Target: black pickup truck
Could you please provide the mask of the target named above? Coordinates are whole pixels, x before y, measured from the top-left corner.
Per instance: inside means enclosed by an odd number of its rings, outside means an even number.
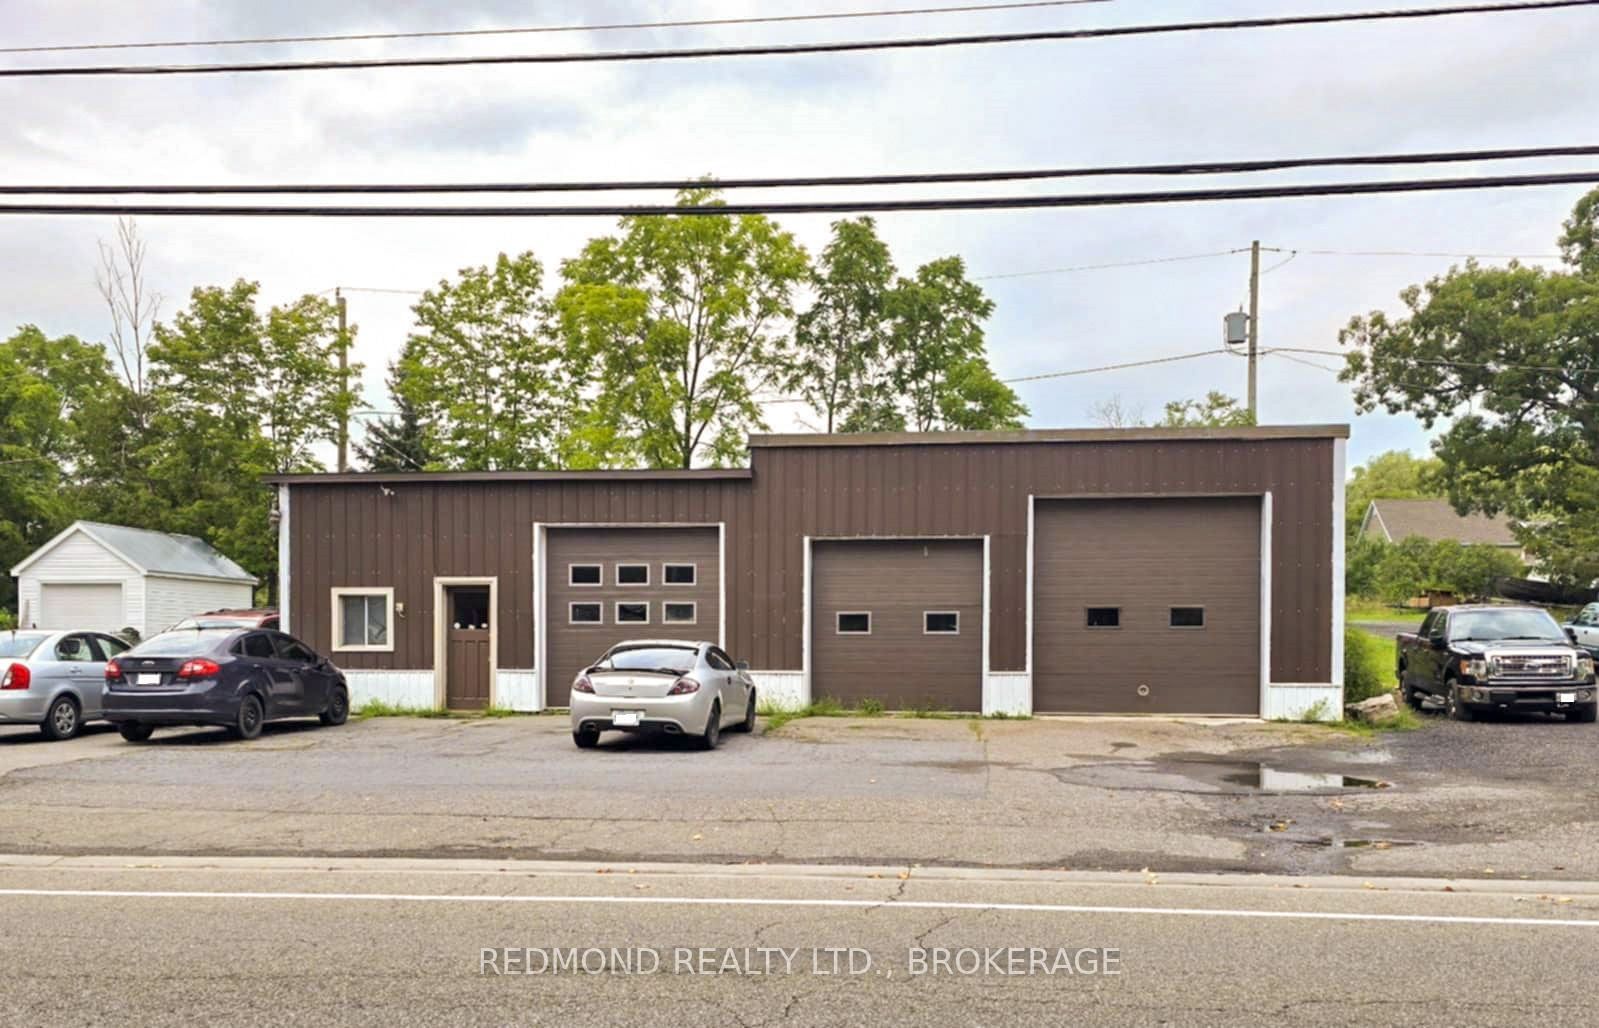
[[[1559,712],[1572,721],[1595,722],[1597,710],[1594,657],[1577,646],[1548,613],[1533,607],[1491,606],[1452,606],[1432,609],[1416,634],[1402,633],[1398,636],[1397,673],[1405,701],[1419,710],[1426,695],[1440,699],[1453,720],[1472,720],[1476,714],[1499,711]]]

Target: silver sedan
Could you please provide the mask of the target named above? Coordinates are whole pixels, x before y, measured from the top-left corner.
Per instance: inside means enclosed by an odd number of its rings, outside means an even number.
[[[104,633],[85,630],[19,630],[0,633],[0,725],[19,724],[37,725],[48,739],[60,741],[76,736],[84,723],[101,718],[106,661],[129,648],[122,640]]]
[[[722,729],[751,732],[756,722],[757,700],[755,685],[744,667],[734,662],[719,646],[706,642],[646,640],[620,643],[575,678],[572,689],[571,724],[574,741],[582,749],[596,746],[602,731],[651,732],[695,737],[705,749],[717,746]]]

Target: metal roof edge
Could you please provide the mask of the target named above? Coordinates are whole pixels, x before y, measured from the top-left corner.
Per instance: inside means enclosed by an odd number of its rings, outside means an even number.
[[[1345,423],[1219,428],[1099,428],[945,432],[899,432],[844,434],[771,434],[750,436],[750,449],[862,446],[974,445],[1093,442],[1252,441],[1295,439],[1347,439],[1351,428]]]
[[[411,472],[312,473],[263,476],[262,482],[275,485],[327,485],[392,484],[543,481],[551,482],[606,481],[749,480],[753,472],[747,468],[731,469],[642,469],[575,471],[457,471]]]

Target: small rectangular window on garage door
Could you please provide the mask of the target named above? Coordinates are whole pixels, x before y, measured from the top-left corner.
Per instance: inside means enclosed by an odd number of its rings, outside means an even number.
[[[650,582],[650,567],[646,564],[618,564],[615,569],[616,585],[621,586],[648,586]]]
[[[838,612],[837,617],[836,629],[838,635],[864,635],[871,634],[871,612]]]
[[[959,612],[929,611],[924,613],[924,634],[954,635],[959,634]]]
[[[691,563],[687,564],[668,563],[663,565],[663,584],[671,586],[694,586],[697,581],[697,566]]]
[[[603,623],[603,606],[599,603],[571,603],[569,607],[569,622],[574,625],[598,625]]]
[[[1170,627],[1192,629],[1205,627],[1205,608],[1197,606],[1190,606],[1186,607],[1170,607]]]
[[[615,621],[616,625],[631,624],[648,624],[650,620],[650,607],[649,603],[623,602],[617,602],[615,606]]]
[[[569,569],[569,585],[576,587],[597,587],[603,585],[603,566],[599,564],[570,564]]]
[[[1120,627],[1120,607],[1088,607],[1086,613],[1086,627],[1093,629],[1112,629]]]
[[[693,602],[665,602],[662,606],[664,623],[671,624],[693,625],[697,623],[697,604]]]

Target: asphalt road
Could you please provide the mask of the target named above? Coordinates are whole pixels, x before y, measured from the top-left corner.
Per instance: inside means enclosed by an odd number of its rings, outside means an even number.
[[[1599,928],[1599,885],[1201,877],[867,868],[733,868],[453,862],[221,861],[0,858],[0,921],[6,934],[0,1006],[15,1024],[655,1025],[1099,1025],[1536,1025],[1542,1028],[1593,1023],[1591,985]],[[562,951],[593,972],[548,969]]]

